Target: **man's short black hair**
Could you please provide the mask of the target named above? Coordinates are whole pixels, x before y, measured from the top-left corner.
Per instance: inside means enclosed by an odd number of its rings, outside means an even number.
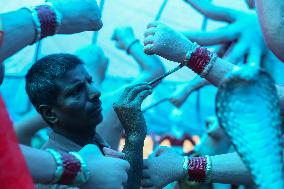
[[[29,70],[26,76],[26,84],[25,88],[31,102],[38,111],[41,104],[51,105],[55,105],[58,93],[58,89],[55,83],[55,80],[61,78],[68,71],[74,68],[78,65],[83,63],[79,58],[73,55],[69,54],[53,54],[44,57],[36,62]]]

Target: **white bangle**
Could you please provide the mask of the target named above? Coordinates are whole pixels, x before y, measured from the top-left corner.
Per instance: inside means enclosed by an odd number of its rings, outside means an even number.
[[[205,156],[206,160],[206,174],[205,181],[206,183],[210,183],[211,182],[212,174],[212,164],[211,157],[207,155]]]
[[[215,61],[217,60],[218,56],[214,53],[213,53],[209,62],[206,66],[205,68],[200,75],[200,77],[205,78],[203,77],[207,77],[206,76],[209,72],[213,66]]]
[[[184,61],[184,65],[187,65],[191,57],[191,54],[195,51],[196,51],[197,48],[200,47],[196,42],[192,42],[194,43],[192,44],[190,49],[189,49],[187,53]]]
[[[41,26],[40,19],[39,21],[37,10],[36,12],[35,7],[25,7],[21,9],[25,9],[28,10],[31,14],[33,21],[33,22],[35,29],[35,36],[33,42],[31,44],[35,43],[36,41],[40,40],[41,36]]]
[[[183,167],[183,178],[187,178],[188,177],[188,173],[189,165],[188,166],[189,162],[189,157],[188,156],[184,156]]]
[[[87,165],[83,158],[81,157],[79,153],[75,152],[69,152],[69,154],[73,155],[80,161],[81,165],[81,169],[79,173],[77,175],[75,179],[73,184],[76,186],[79,186],[87,182],[89,179],[91,175],[90,171],[88,170]]]
[[[56,170],[54,176],[53,180],[52,178],[52,183],[57,183],[60,179],[62,177],[63,171],[63,163],[61,158],[62,158],[61,154],[55,150],[51,149],[46,149],[46,151],[50,153],[53,157],[56,162]]]

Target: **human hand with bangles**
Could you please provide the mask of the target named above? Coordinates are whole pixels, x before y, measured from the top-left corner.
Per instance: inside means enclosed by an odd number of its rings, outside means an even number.
[[[228,48],[225,53],[223,58],[234,64],[244,63],[245,62],[249,63],[253,63],[260,66],[264,59],[262,58],[267,55],[268,49],[265,44],[257,16],[255,12],[246,12],[237,10],[214,5],[210,1],[206,0],[202,1],[194,0],[183,0],[203,15],[211,19],[218,21],[223,21],[229,23],[226,26],[212,31],[188,31],[182,32],[187,38],[203,46],[217,45],[221,45],[227,43],[232,43]]]
[[[133,29],[130,27],[117,27],[119,28],[115,28],[115,29],[112,36],[112,40],[114,40],[117,48],[124,50],[129,51],[129,47],[134,43],[139,42],[139,40],[135,38],[135,35]],[[129,53],[128,51],[127,53]]]
[[[182,179],[185,175],[183,169],[183,164],[184,160],[183,156],[175,152],[175,151],[168,147],[161,146],[154,152],[153,153],[148,159],[144,160],[143,167],[143,171],[141,185],[144,189],[160,189],[164,187],[170,183],[174,181]]]
[[[97,146],[93,145],[87,145],[81,149],[79,153],[86,162],[88,168],[91,176],[89,180],[79,188],[86,189],[91,189],[95,188],[106,189],[111,189],[116,188],[123,189],[128,177],[127,172],[130,167],[128,162],[119,158],[124,155],[120,154],[122,153],[115,152],[109,149],[104,148],[104,152],[106,156],[103,155]]]
[[[63,0],[48,0],[48,2],[51,2],[61,15],[62,17],[62,21],[58,31],[58,33],[62,34],[66,34],[77,33],[85,31],[96,31],[101,29],[103,25],[102,21],[101,20],[101,14],[98,6],[96,1],[94,0],[71,0],[67,1]]]

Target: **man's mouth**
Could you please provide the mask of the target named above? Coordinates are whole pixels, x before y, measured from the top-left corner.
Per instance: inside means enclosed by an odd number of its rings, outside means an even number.
[[[92,114],[97,114],[101,112],[102,110],[102,105],[101,107],[102,103],[100,100],[96,103],[94,103],[94,108],[92,108],[91,113]]]

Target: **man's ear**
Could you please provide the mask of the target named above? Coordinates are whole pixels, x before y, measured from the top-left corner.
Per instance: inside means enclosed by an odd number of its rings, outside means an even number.
[[[57,123],[59,122],[57,121],[59,121],[57,116],[52,107],[48,105],[40,105],[39,107],[39,111],[45,121],[47,121],[47,122],[52,124],[53,125]]]

